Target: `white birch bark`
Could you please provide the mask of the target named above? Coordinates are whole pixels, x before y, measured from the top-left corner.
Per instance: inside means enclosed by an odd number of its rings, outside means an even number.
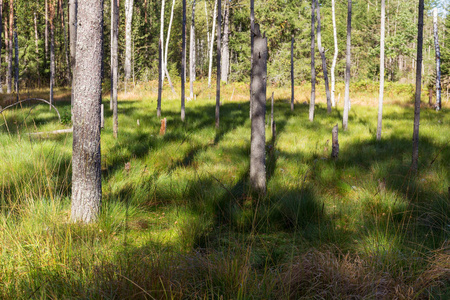
[[[162,0],[161,3],[161,9],[160,28],[160,40],[162,44],[164,41],[164,24],[165,4],[165,0]],[[162,70],[163,70],[165,70],[164,65],[164,59],[162,62]],[[164,82],[164,71],[163,72],[161,81]],[[164,50],[163,48],[161,49],[162,53],[162,57],[164,57]],[[166,48],[167,49],[168,45]],[[127,1],[129,0],[125,0]]]
[[[338,53],[337,32],[336,22],[335,11],[335,0],[332,0],[332,18],[333,26],[334,46],[334,53],[332,65],[331,70],[331,98],[332,106],[334,107],[336,106],[335,95],[335,70],[337,61]]]
[[[196,65],[195,58],[196,53],[195,48],[195,12],[196,0],[193,0],[192,9],[192,13],[190,31],[190,43],[189,64],[190,72],[189,76],[190,80],[190,99],[193,100],[194,98],[194,87],[193,83],[195,80],[195,63]]]
[[[345,132],[348,128],[348,117],[350,108],[349,89],[350,79],[351,57],[351,26],[352,4],[352,0],[348,0],[348,4],[347,27],[347,41],[346,56],[345,91],[344,105],[343,122],[343,128]]]
[[[125,11],[126,27],[125,38],[126,42],[125,51],[125,66],[124,68],[126,82],[130,79],[131,75],[131,61],[132,43],[131,39],[132,31],[132,26],[133,10],[134,0],[125,0]]]
[[[211,38],[209,52],[209,60],[208,83],[208,87],[211,87],[211,80],[212,68],[213,52],[213,48],[215,32],[216,23],[217,11],[217,0],[215,0],[213,18],[213,22]]]

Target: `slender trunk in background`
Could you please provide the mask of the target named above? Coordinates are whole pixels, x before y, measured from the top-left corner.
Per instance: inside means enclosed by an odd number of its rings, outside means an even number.
[[[322,66],[325,84],[327,103],[327,112],[331,114],[331,99],[329,85],[328,76],[327,71],[325,54],[325,50],[322,46],[321,39],[321,27],[320,10],[320,6],[318,0],[314,0],[316,1],[317,19],[317,39],[318,49],[321,56],[322,62]]]
[[[294,54],[294,35],[292,35],[291,44],[291,111],[294,111]]]
[[[254,57],[253,59],[254,45],[254,32],[255,26],[254,5],[254,0],[250,0],[250,29],[251,33],[250,31],[251,40],[250,38],[251,46],[251,55],[250,59],[251,63],[250,70],[250,104],[249,115],[250,119],[252,118],[253,94],[252,95],[253,87],[252,89],[253,79],[253,63]]]
[[[228,73],[230,61],[229,46],[229,24],[230,6],[230,2],[226,1],[225,7],[224,24],[223,43],[221,63],[221,81],[228,83]]]
[[[422,71],[422,63],[423,55],[422,57],[423,37],[423,26],[424,4],[424,0],[419,0],[418,25],[417,51],[416,79],[415,105],[414,116],[413,139],[412,164],[411,169],[416,172],[418,168],[419,148],[419,136],[420,114],[421,91]]]
[[[66,65],[66,69],[67,67],[66,74],[66,78],[68,83],[72,82],[71,81],[70,64],[68,48],[67,37],[66,29],[65,24],[64,9],[64,5],[63,0],[59,0],[59,9],[61,22],[61,26],[64,38],[64,46]]]
[[[437,8],[434,8],[434,13],[433,11],[434,16],[433,20],[435,50],[436,60],[436,109],[437,111],[441,110],[441,76],[440,55],[440,51],[438,35],[438,13]]]
[[[253,75],[253,82],[251,85],[252,89],[253,103],[251,123],[251,142],[250,165],[250,179],[252,190],[263,196],[266,191],[266,178],[265,155],[265,125],[266,103],[267,66],[267,38],[262,36],[260,30],[259,25],[255,24],[253,33],[254,37],[254,46],[253,50],[254,56],[252,71]]]
[[[352,0],[348,0],[348,5],[347,28],[347,41],[346,58],[346,62],[345,85],[345,92],[344,105],[343,124],[343,128],[345,132],[348,128],[348,118],[350,106],[349,91],[350,78],[351,58],[351,22],[352,4]]]
[[[12,45],[9,27],[8,26],[8,22],[6,17],[4,22],[5,26],[5,38],[6,54],[6,58],[8,65],[6,75],[6,77],[7,93],[10,94],[12,89]]]
[[[55,39],[54,34],[55,36],[54,30],[55,26],[54,25],[55,9],[53,1],[55,0],[50,0],[49,7],[49,12],[50,16],[49,20],[50,30],[50,102],[53,106],[54,102],[54,88],[55,82],[54,84],[55,72]],[[50,105],[49,109],[53,108]]]
[[[208,83],[208,87],[211,87],[211,79],[212,69],[213,53],[213,49],[215,32],[215,28],[217,13],[217,0],[215,0],[213,18],[213,22],[211,38],[210,45],[209,60]]]
[[[17,22],[17,17],[15,11],[14,13],[14,49],[15,73],[15,79],[14,83],[16,96],[16,101],[19,101],[19,91],[20,93],[19,84],[19,48],[18,41]]]
[[[158,69],[158,89],[157,108],[157,117],[160,118],[161,116],[161,108],[162,88],[162,84],[163,86],[162,78],[163,74],[162,76],[163,71],[162,68],[163,61],[162,54],[163,56],[162,47],[162,42],[163,41],[159,40],[159,45],[158,50],[159,50]]]
[[[116,139],[118,135],[118,73],[118,41],[119,19],[119,0],[112,0],[111,3],[111,94],[110,96],[112,104],[113,116],[113,135]]]
[[[126,21],[125,40],[126,44],[125,49],[125,60],[124,69],[126,85],[129,80],[131,76],[131,62],[132,48],[131,50],[132,43],[131,38],[132,40],[131,34],[132,36],[132,26],[133,10],[134,0],[126,0],[125,5],[125,12],[126,16],[125,17]]]
[[[314,120],[315,98],[316,73],[315,68],[315,0],[312,0],[311,13],[311,95],[309,111],[309,119],[311,122]]]
[[[336,26],[335,7],[335,0],[332,0],[332,18],[333,26],[334,46],[334,53],[332,65],[331,70],[331,98],[332,106],[334,107],[336,106],[335,95],[335,70],[337,61],[338,53],[337,32]]]
[[[379,98],[378,120],[377,129],[377,140],[381,140],[382,126],[383,99],[384,93],[384,73],[385,43],[385,0],[381,0],[381,22],[380,45],[380,75]]]
[[[181,119],[184,123],[185,119],[185,85],[186,77],[185,79],[186,74],[185,69],[186,71],[186,0],[182,0],[183,4],[183,12],[182,19],[183,17],[182,28],[182,55],[181,76]]]
[[[35,53],[38,54],[39,52],[38,39],[39,41],[38,34],[37,18],[37,14],[35,10],[34,12],[34,23],[35,45]],[[0,11],[1,9],[1,0],[0,1]],[[1,16],[0,18],[0,25],[1,23]],[[0,35],[1,37],[1,33]]]
[[[175,96],[177,95],[173,85],[167,68],[168,62],[168,48],[171,32],[172,25],[173,21],[174,12],[175,4],[175,0],[173,0],[169,25],[168,30],[166,41],[166,46],[164,52],[162,48],[162,52],[163,51],[161,55],[164,55],[164,59],[162,63],[163,71],[166,75],[168,79],[169,84],[173,93]],[[164,45],[162,43],[161,47]],[[163,40],[160,42],[163,43]]]
[[[193,83],[195,80],[195,63],[196,65],[195,57],[196,53],[195,46],[195,12],[196,0],[193,0],[192,9],[192,14],[190,30],[190,51],[189,56],[190,54],[189,60],[190,58],[189,64],[190,72],[189,76],[190,80],[190,99],[193,100],[194,98],[194,87]]]
[[[2,40],[2,35],[3,29],[2,16],[3,10],[2,12],[3,4],[3,0],[0,0],[0,67],[1,65],[1,58]],[[3,94],[3,89],[2,85],[1,72],[0,73],[0,94]]]
[[[210,41],[209,23],[209,18],[207,8],[207,1],[204,1],[205,14],[206,22],[207,41],[206,51],[206,55],[204,55],[204,57],[208,57]],[[204,64],[204,60],[203,62],[202,69],[203,69]]]
[[[74,75],[75,77],[75,69],[76,59],[75,61],[76,53],[77,28],[77,14],[78,0],[69,0],[69,29],[70,49],[71,61],[72,79],[71,86],[72,84],[71,101],[71,105],[73,105],[74,99],[73,100],[74,94],[75,80]]]
[[[45,0],[45,39],[44,44],[46,62],[48,59],[48,22],[48,0]],[[53,0],[49,0],[51,1]]]
[[[215,123],[216,129],[219,129],[220,113],[220,97],[221,65],[221,10],[221,0],[218,0],[217,26],[217,64],[216,85],[216,100],[215,119]]]
[[[164,14],[165,8],[165,0],[162,0],[161,3],[161,9],[160,28],[160,38],[161,44],[164,40],[164,18],[165,12]],[[164,65],[164,61],[162,61],[162,71],[163,69],[162,77],[161,81],[164,82],[164,69],[165,71]],[[164,49],[161,49],[162,53],[163,58],[164,56]]]
[[[78,39],[76,53],[76,60],[77,64],[76,73],[73,132],[72,177],[72,192],[71,221],[89,223],[97,220],[100,212],[102,195],[101,176],[101,145],[100,141],[101,123],[101,108],[99,104],[101,99],[102,68],[103,14],[103,0],[85,0],[79,2],[78,11]]]

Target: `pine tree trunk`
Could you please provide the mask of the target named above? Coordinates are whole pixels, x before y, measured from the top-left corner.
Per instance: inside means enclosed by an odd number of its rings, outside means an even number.
[[[112,104],[113,116],[113,135],[116,139],[118,135],[118,79],[118,41],[119,19],[119,0],[112,0],[111,3],[111,96],[110,96]]]
[[[253,99],[253,92],[252,94],[253,88],[252,89],[253,79],[253,62],[254,56],[253,58],[254,48],[254,34],[255,26],[254,5],[254,0],[250,0],[250,22],[251,20],[250,29],[250,34],[251,40],[250,38],[251,46],[251,55],[250,59],[251,63],[250,68],[250,104],[249,115],[250,119],[252,119]]]
[[[167,68],[168,62],[168,49],[172,26],[174,13],[175,4],[175,0],[173,0],[171,14],[166,42],[166,46],[164,52],[162,48],[162,55],[164,55],[164,60],[162,63],[163,71],[166,75],[168,79],[169,84],[173,93],[175,96],[177,95],[173,85]],[[162,42],[163,44],[163,40],[161,40]],[[163,76],[164,78],[164,74],[163,72]]]
[[[161,109],[162,91],[162,87],[163,83],[162,80],[163,72],[162,67],[163,61],[162,54],[163,56],[162,46],[162,42],[163,41],[159,40],[159,48],[158,46],[159,51],[158,70],[158,75],[159,73],[158,80],[158,89],[157,108],[157,117],[160,118],[161,116]]]
[[[45,55],[46,61],[48,61],[48,23],[49,25],[48,18],[48,0],[45,0],[45,39],[44,43]],[[49,0],[51,1],[53,0]]]
[[[228,73],[230,61],[229,46],[229,24],[230,6],[230,2],[226,1],[225,7],[224,24],[223,45],[222,51],[221,62],[221,81],[228,83]]]
[[[76,58],[77,65],[76,72],[76,79],[74,99],[73,142],[72,171],[72,196],[71,221],[89,223],[97,220],[100,211],[102,194],[101,183],[101,166],[100,133],[101,114],[99,102],[101,98],[102,66],[102,56],[103,0],[93,0],[91,1],[80,1],[78,7],[78,24]]]
[[[221,15],[222,17],[221,10],[221,0],[218,0],[217,26],[217,63],[216,84],[216,99],[215,120],[215,126],[217,130],[219,128],[220,114],[220,92],[221,70]]]
[[[253,103],[251,123],[251,143],[250,166],[250,179],[252,190],[262,195],[266,193],[266,179],[265,156],[265,125],[266,103],[267,64],[267,38],[262,36],[260,31],[259,24],[255,24],[253,33],[254,37],[253,62],[252,73],[253,75],[251,87],[252,87]]]
[[[345,132],[348,128],[348,118],[350,106],[349,91],[350,78],[351,58],[351,22],[352,4],[352,0],[348,0],[348,5],[347,28],[347,41],[346,58],[346,62],[345,85],[345,94],[344,103],[343,124],[343,128]]]
[[[74,97],[75,78],[74,77],[75,73],[75,69],[76,59],[75,61],[76,53],[77,28],[77,12],[78,0],[69,0],[69,29],[70,49],[71,61],[72,79],[71,86],[72,84],[71,101],[71,105],[73,105]],[[111,109],[112,107],[112,100],[111,102]]]
[[[35,10],[34,13],[34,22],[35,46],[35,53],[37,54],[39,53],[39,49],[38,42],[39,41],[38,34],[37,18],[37,14]],[[0,11],[1,9],[1,0],[0,1]],[[1,16],[0,18],[0,27],[1,25]],[[1,30],[0,32],[0,37],[1,35]]]
[[[335,0],[332,0],[332,18],[333,26],[334,46],[334,52],[333,61],[331,69],[331,82],[332,80],[331,87],[331,98],[332,106],[334,107],[336,106],[335,95],[335,70],[337,61],[338,53],[337,32],[336,26],[335,7]]]
[[[183,13],[182,34],[182,56],[181,77],[181,119],[184,123],[185,119],[185,95],[186,69],[186,0],[182,0],[183,2]]]
[[[16,95],[16,100],[18,103],[19,99],[19,91],[20,93],[19,86],[19,49],[18,42],[17,21],[17,17],[12,4],[11,5],[11,9],[13,10],[13,24],[14,34],[13,32],[14,40],[14,48],[15,74],[14,88]],[[14,2],[12,0],[11,1],[11,3],[12,3]]]
[[[65,26],[64,7],[63,0],[59,0],[59,9],[61,21],[61,28],[63,33],[64,39],[64,46],[66,65],[66,77],[69,84],[71,81],[70,64],[67,39],[66,27]]]
[[[325,51],[321,43],[321,27],[320,10],[320,6],[318,0],[314,0],[316,1],[317,17],[317,37],[318,49],[321,56],[322,62],[322,66],[324,77],[326,93],[327,101],[327,112],[331,114],[331,99],[329,85],[327,70],[326,64]]]
[[[1,57],[2,41],[3,23],[2,19],[3,7],[3,0],[0,0],[0,67],[1,65]],[[3,94],[3,89],[2,85],[1,72],[0,73],[0,94]]]
[[[126,0],[125,8],[125,12],[126,16],[125,17],[126,21],[125,40],[126,44],[125,49],[125,64],[124,68],[125,78],[126,83],[128,82],[131,76],[131,62],[132,50],[131,48],[132,44],[131,40],[132,30],[132,26],[133,10],[134,0]]]
[[[291,45],[291,111],[294,111],[294,37],[292,34]]]
[[[309,111],[309,119],[311,122],[314,120],[315,100],[315,89],[316,81],[315,60],[315,0],[312,0],[311,13],[311,95]]]
[[[418,168],[419,148],[419,136],[420,114],[421,91],[422,77],[422,63],[423,55],[422,57],[423,37],[423,30],[424,0],[419,0],[418,23],[417,53],[416,78],[415,106],[414,115],[413,140],[412,163],[411,169],[416,172]]]
[[[6,19],[5,17],[5,34],[6,58],[8,65],[6,75],[6,77],[7,93],[10,94],[12,89],[12,45],[10,31],[8,25],[7,17]]]
[[[195,58],[196,53],[195,48],[195,12],[196,0],[193,0],[192,9],[192,14],[190,30],[190,47],[189,60],[190,58],[189,64],[190,72],[189,76],[190,80],[190,99],[193,100],[194,98],[194,87],[193,83],[195,80],[195,63],[196,65]]]
[[[54,91],[55,79],[54,81],[55,75],[55,34],[54,30],[55,26],[54,27],[55,9],[53,1],[54,0],[50,0],[49,7],[49,12],[50,16],[49,20],[50,30],[50,102],[53,106],[54,104]],[[48,107],[51,111],[52,106]]]
[[[379,99],[378,119],[377,130],[377,140],[381,140],[382,126],[383,99],[384,93],[384,74],[385,40],[385,0],[381,0],[381,23],[380,46],[380,76]]]
[[[217,12],[217,0],[215,0],[213,17],[213,21],[212,32],[211,36],[209,57],[208,80],[208,87],[211,87],[211,80],[212,70],[213,54],[213,50],[215,31],[216,22]]]
[[[435,50],[436,60],[436,109],[437,111],[441,110],[441,80],[440,51],[438,35],[438,13],[437,8],[434,8],[434,16],[433,20]]]

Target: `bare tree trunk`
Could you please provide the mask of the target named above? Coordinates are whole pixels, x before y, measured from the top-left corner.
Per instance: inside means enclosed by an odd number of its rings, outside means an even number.
[[[116,139],[118,135],[118,92],[117,88],[118,84],[118,41],[119,19],[119,0],[112,0],[111,3],[111,94],[110,96],[112,104],[113,116],[113,135]]]
[[[326,63],[325,52],[324,48],[322,47],[321,40],[321,27],[320,10],[320,6],[318,0],[314,0],[316,1],[317,17],[317,37],[318,49],[321,56],[322,62],[322,66],[324,77],[326,93],[327,101],[327,112],[331,114],[331,99],[328,79]]]
[[[249,115],[250,119],[252,119],[253,99],[253,92],[252,94],[253,88],[252,89],[253,79],[253,67],[254,39],[255,22],[254,9],[254,0],[250,0],[250,19],[251,25],[250,23],[251,50],[251,55],[250,59],[251,63],[250,70],[250,104]]]
[[[162,44],[164,41],[164,25],[165,7],[165,0],[162,0],[161,3],[161,10],[160,29],[160,40]],[[162,61],[162,71],[163,69],[162,77],[161,81],[164,82],[164,69],[165,71],[164,65],[164,61]],[[161,52],[162,50],[162,57],[164,57],[164,50],[162,47]],[[169,40],[169,39],[170,38],[166,39]],[[166,49],[167,51],[167,48]]]
[[[125,0],[125,11],[126,17],[125,15],[126,22],[125,43],[126,41],[125,52],[125,67],[124,65],[125,79],[126,83],[127,83],[131,76],[131,55],[132,50],[131,48],[132,44],[131,40],[132,30],[132,26],[133,10],[134,0]]]
[[[3,29],[2,16],[3,10],[2,12],[3,6],[3,0],[0,0],[0,67],[1,65],[1,58],[2,40],[2,35]],[[1,72],[0,73],[0,94],[3,94],[3,89],[2,85]]]
[[[78,8],[78,37],[76,53],[76,60],[77,64],[74,105],[73,140],[72,173],[72,194],[71,221],[89,223],[97,220],[100,211],[102,194],[101,183],[101,161],[100,140],[101,110],[100,106],[102,74],[103,6],[103,0],[80,1]]]
[[[158,89],[157,108],[157,117],[160,118],[161,116],[161,105],[162,91],[162,87],[163,83],[162,80],[163,72],[162,68],[163,62],[162,54],[163,56],[162,49],[162,42],[163,41],[159,40],[159,52],[158,71],[158,75],[159,73],[158,80]]]
[[[66,28],[65,26],[64,7],[63,0],[59,0],[59,7],[61,22],[61,27],[63,32],[64,40],[64,46],[65,54],[66,66],[67,70],[66,71],[66,77],[69,84],[71,81],[71,77],[70,68],[68,47],[67,38]]]
[[[221,0],[218,0],[217,26],[217,64],[216,85],[216,99],[215,120],[215,124],[217,130],[219,128],[220,114],[220,83],[221,77],[220,79],[221,73],[221,15]]]
[[[420,114],[421,91],[422,77],[422,63],[423,55],[422,57],[423,37],[423,26],[424,4],[424,0],[419,0],[418,25],[417,51],[416,80],[415,105],[414,116],[413,139],[412,164],[411,169],[416,172],[418,168],[419,148],[419,136]]]
[[[379,99],[378,121],[377,128],[377,140],[381,140],[382,126],[383,99],[384,93],[384,74],[385,40],[385,0],[381,0],[381,23],[380,46],[380,76]]]
[[[438,15],[437,8],[434,8],[434,16],[433,20],[434,34],[435,49],[436,59],[436,109],[437,111],[441,110],[441,77],[440,56],[440,51],[438,35]]]
[[[208,83],[208,87],[211,87],[211,80],[212,68],[213,54],[213,50],[215,30],[217,13],[217,0],[215,0],[213,18],[213,22],[211,38],[210,44],[209,61]]]
[[[315,0],[312,0],[311,13],[311,95],[309,111],[309,119],[311,122],[314,120],[315,100],[315,89],[316,81],[315,60]]]
[[[46,62],[48,59],[48,23],[49,25],[48,18],[48,0],[45,0],[45,38],[44,45]],[[49,0],[51,1],[53,0]]]
[[[14,35],[13,33],[14,39],[14,49],[15,49],[14,53],[15,57],[14,56],[15,64],[15,79],[14,83],[16,96],[16,101],[19,101],[19,91],[20,93],[19,86],[19,48],[18,43],[17,22],[17,18],[16,13],[13,6],[13,1],[11,0],[11,8],[13,11],[13,23]]]
[[[267,59],[267,38],[262,36],[260,31],[259,24],[255,24],[254,31],[251,33],[254,35],[253,64],[252,70],[253,78],[252,88],[253,102],[251,125],[251,143],[250,166],[250,179],[252,190],[262,195],[266,193],[266,179],[265,156],[265,124],[266,102]]]
[[[55,25],[54,27],[55,9],[53,0],[50,0],[49,7],[50,19],[49,17],[50,31],[50,101],[51,105],[54,105],[54,88],[55,82],[54,84],[55,72],[55,39],[54,35],[55,35],[54,31]],[[51,111],[52,106],[48,107]]]
[[[221,81],[228,83],[228,73],[230,61],[229,44],[229,23],[230,7],[230,3],[229,1],[225,1],[225,6],[224,25],[223,44],[222,42],[223,47],[222,50],[221,71]]]
[[[35,46],[35,53],[38,54],[39,52],[38,40],[39,40],[38,36],[37,19],[37,14],[35,10],[34,12],[34,22]],[[0,1],[0,11],[1,9],[1,0]],[[1,16],[0,17],[0,27],[1,25]],[[1,35],[1,30],[0,32],[0,37]],[[0,13],[1,14],[1,11]]]
[[[10,30],[8,26],[8,22],[6,17],[5,19],[5,35],[6,57],[8,65],[6,76],[7,92],[9,94],[11,93],[12,89],[12,44]]]
[[[331,78],[332,82],[331,85],[331,98],[332,106],[334,107],[336,106],[335,95],[335,69],[337,61],[338,54],[337,33],[336,25],[335,8],[335,0],[332,0],[332,18],[333,26],[334,46],[334,52],[333,61],[331,69]]]
[[[195,57],[196,53],[195,46],[195,12],[196,0],[193,0],[192,9],[192,14],[190,30],[190,49],[189,57],[190,61],[189,64],[190,72],[189,76],[190,80],[190,99],[194,99],[194,87],[193,83],[195,80],[195,67],[196,61]]]
[[[168,48],[171,32],[172,25],[173,21],[174,12],[175,4],[175,0],[173,0],[171,14],[166,42],[166,46],[164,51],[163,51],[162,55],[164,55],[164,60],[162,63],[163,71],[166,75],[168,79],[169,84],[174,95],[176,96],[176,92],[173,85],[167,68],[168,62]],[[165,41],[161,39],[162,43],[163,43]],[[160,46],[162,47],[164,45],[163,44]],[[163,76],[164,78],[164,74],[163,72]]]
[[[76,59],[75,61],[76,53],[77,28],[77,14],[78,0],[69,0],[69,29],[70,49],[71,61],[72,79],[71,86],[72,84],[71,101],[71,105],[73,105],[74,100],[75,74],[75,69]],[[111,102],[111,107],[112,105],[112,100]]]
[[[294,35],[292,35],[291,44],[291,111],[294,111]]]
[[[184,123],[185,119],[185,91],[186,71],[185,73],[186,67],[186,0],[183,0],[183,13],[182,34],[182,56],[181,77],[181,119]]]
[[[350,78],[351,58],[351,22],[352,4],[352,0],[348,0],[348,5],[347,28],[347,39],[346,60],[346,64],[345,87],[344,109],[343,120],[343,128],[345,132],[348,128],[348,118],[350,106],[349,91]]]

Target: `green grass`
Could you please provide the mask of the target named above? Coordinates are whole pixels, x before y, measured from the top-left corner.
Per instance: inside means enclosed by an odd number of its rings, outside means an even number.
[[[376,141],[376,88],[369,83],[359,83],[352,87],[354,99],[349,119],[349,131],[339,131],[340,152],[338,161],[331,159],[331,128],[342,121],[342,100],[329,116],[321,93],[314,123],[308,121],[308,106],[300,103],[309,100],[309,86],[296,87],[298,100],[294,112],[290,111],[287,88],[269,88],[268,95],[275,90],[276,145],[272,149],[269,126],[266,131],[268,192],[265,198],[254,198],[249,191],[250,124],[247,85],[241,84],[224,86],[220,131],[214,129],[215,92],[199,82],[197,100],[187,102],[185,124],[180,121],[179,100],[166,90],[162,105],[163,117],[167,117],[167,134],[159,136],[160,120],[156,118],[155,83],[139,85],[127,95],[121,95],[118,140],[112,138],[112,120],[108,98],[104,98],[106,117],[102,138],[103,203],[101,216],[96,224],[86,226],[70,223],[71,161],[71,134],[53,136],[29,137],[28,132],[69,128],[70,104],[64,101],[71,94],[63,89],[57,106],[67,122],[58,124],[56,114],[43,105],[7,111],[0,123],[1,173],[0,198],[0,298],[184,299],[188,298],[215,299],[344,299],[352,296],[366,299],[383,298],[420,298],[444,299],[449,296],[450,260],[450,204],[448,188],[450,184],[450,118],[446,107],[438,113],[424,106],[421,117],[419,171],[417,175],[410,172],[413,119],[411,87],[406,85],[390,85],[387,89],[382,141]],[[44,97],[45,90],[36,94]],[[124,168],[130,162],[130,171]]]

